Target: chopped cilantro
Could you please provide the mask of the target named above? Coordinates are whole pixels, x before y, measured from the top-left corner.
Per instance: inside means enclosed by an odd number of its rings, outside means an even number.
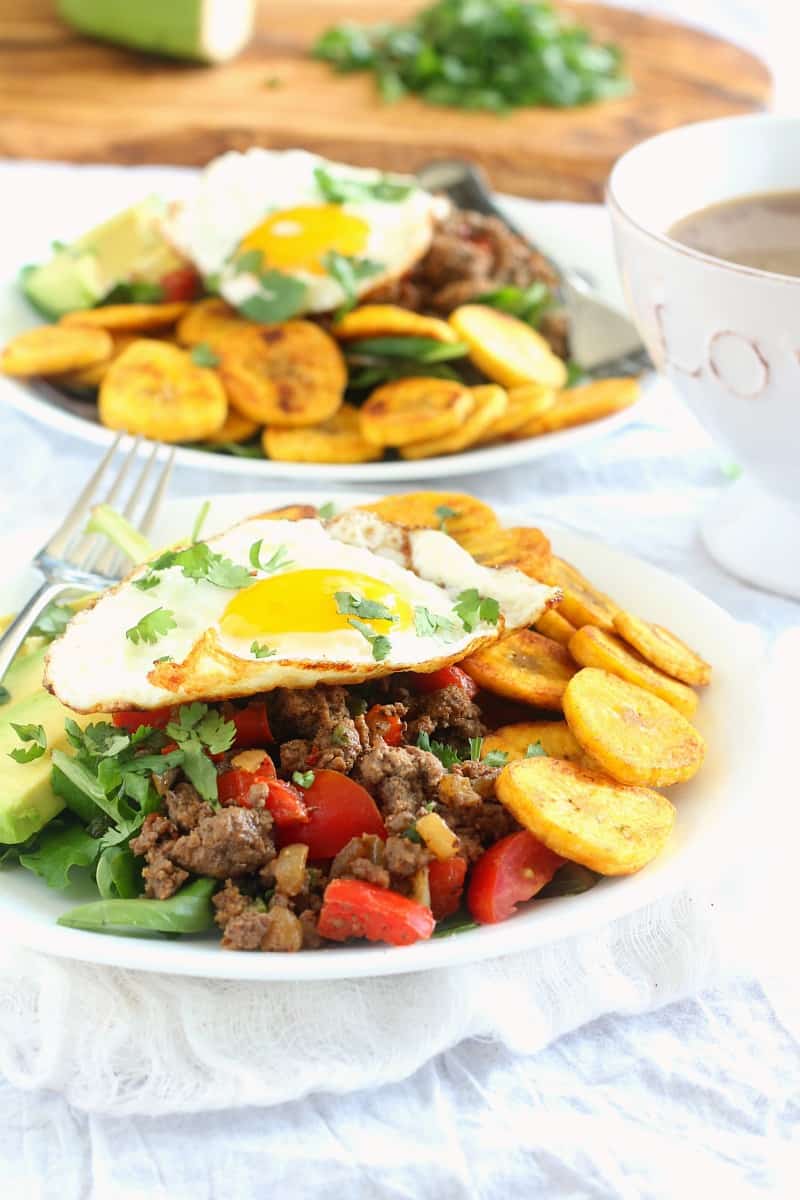
[[[74,611],[71,607],[51,603],[45,607],[30,631],[31,635],[42,636],[48,638],[54,638],[63,633],[69,620],[74,616]]]
[[[347,622],[361,634],[370,644],[374,661],[383,661],[391,651],[391,643],[388,637],[376,634],[372,628],[364,622],[355,617],[350,617]]]
[[[309,770],[305,772],[294,771],[292,775],[292,782],[303,789],[307,789],[311,787],[315,778],[315,774],[313,770]]]
[[[338,614],[357,616],[363,620],[384,620],[393,622],[399,619],[388,608],[379,602],[369,600],[344,591],[335,592],[335,598]]]
[[[157,665],[168,662],[173,662],[174,660],[173,656],[167,654],[155,659],[153,665]]]
[[[248,273],[259,274],[263,267],[263,252],[257,249],[252,249],[241,254],[235,259],[234,270],[237,275]]]
[[[22,743],[32,743],[26,748],[20,747],[10,751],[9,756],[18,763],[23,764],[33,761],[43,756],[47,748],[47,736],[43,726],[31,724],[18,724],[11,722],[11,726]]]
[[[459,617],[464,628],[468,632],[473,632],[481,621],[496,625],[500,614],[499,602],[495,599],[490,597],[481,597],[476,587],[462,591],[458,596],[454,609]]]
[[[331,744],[339,746],[345,746],[349,744],[349,737],[347,728],[344,723],[337,723],[331,732],[330,736]]]
[[[331,249],[323,258],[323,265],[331,278],[338,283],[344,294],[344,302],[335,313],[336,318],[343,316],[355,306],[358,297],[357,285],[360,281],[378,273],[382,270],[382,264],[363,258],[345,256]]]
[[[535,742],[528,745],[525,755],[526,758],[547,756],[547,753],[539,739]]]
[[[193,346],[190,352],[190,358],[193,364],[200,367],[211,368],[218,366],[220,361],[218,354],[206,343],[201,342]]]
[[[447,505],[438,505],[435,510],[435,514],[439,521],[439,531],[446,531],[446,523],[449,519],[460,515],[458,510],[455,510]]]
[[[287,548],[284,544],[278,546],[271,556],[265,563],[261,563],[261,550],[264,539],[259,539],[251,545],[249,552],[249,561],[255,569],[267,573],[273,573],[283,568],[295,565],[289,560]]]
[[[238,311],[244,316],[256,322],[270,324],[287,320],[302,311],[306,303],[307,289],[305,284],[291,276],[275,270],[268,270],[259,275],[260,290],[238,305]]]
[[[458,635],[459,630],[455,622],[438,614],[433,613],[424,606],[414,606],[414,624],[417,635],[421,637],[432,637],[439,633],[443,634],[446,641]]]
[[[335,501],[328,501],[319,507],[318,514],[321,519],[326,520],[334,516],[336,509]]]
[[[277,650],[268,646],[264,643],[253,641],[250,648],[250,651],[256,659],[263,659],[277,655]]]
[[[146,574],[133,581],[133,586],[142,591],[147,591],[156,587],[160,582],[159,574],[149,570]]]
[[[418,844],[422,844],[422,838],[415,826],[412,825],[402,833],[402,837],[410,841]]]
[[[180,567],[184,576],[197,581],[204,580],[223,589],[241,589],[253,581],[247,568],[233,563],[230,559],[220,554],[213,552],[208,544],[203,542],[196,542],[181,551],[166,551],[151,564],[151,571],[156,572],[176,566]]]
[[[491,767],[500,767],[505,766],[508,761],[509,757],[508,753],[499,749],[488,751],[483,760],[485,764]]]
[[[376,180],[335,177],[322,166],[314,169],[314,176],[321,195],[328,202],[337,204],[370,199],[390,203],[405,199],[415,189],[413,184],[394,180],[385,175]]]
[[[134,626],[126,630],[126,636],[135,646],[142,643],[153,644],[159,639],[178,626],[171,611],[159,606],[147,614]]]
[[[431,741],[430,736],[427,732],[420,732],[417,739],[417,747],[433,754],[437,757],[444,767],[448,769],[452,766],[460,762],[460,757],[457,751],[445,744],[437,741]]]

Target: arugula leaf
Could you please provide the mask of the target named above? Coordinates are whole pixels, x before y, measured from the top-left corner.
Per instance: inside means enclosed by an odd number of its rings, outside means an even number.
[[[212,368],[218,366],[220,362],[219,355],[206,343],[201,342],[194,345],[190,351],[190,359],[194,365],[205,368]]]
[[[448,769],[461,761],[458,752],[451,747],[443,743],[430,739],[430,735],[426,732],[420,732],[417,739],[417,747],[427,751],[435,755],[446,769]]]
[[[544,282],[537,280],[524,289],[513,285],[506,285],[498,289],[475,296],[474,302],[489,306],[514,316],[535,328],[539,327],[543,316],[555,306],[556,300],[550,289]]]
[[[336,509],[336,505],[334,501],[328,501],[319,507],[318,512],[319,518],[326,520],[335,515]]]
[[[139,929],[174,934],[203,932],[213,926],[213,917],[210,900],[218,884],[216,879],[198,878],[182,888],[167,900],[133,899],[103,899],[74,908],[58,918],[58,924],[69,927],[113,933]]]
[[[69,886],[71,869],[92,866],[101,850],[101,842],[90,835],[85,828],[77,823],[66,825],[51,822],[40,834],[33,849],[19,856],[20,865],[38,875],[51,888],[62,889]]]
[[[314,770],[309,770],[305,772],[294,771],[292,775],[292,782],[303,789],[307,789],[311,787],[315,778]]]
[[[526,758],[547,756],[547,753],[539,739],[536,743],[532,743],[527,746],[525,756]]]
[[[365,620],[384,620],[394,622],[399,618],[384,605],[379,602],[360,597],[348,592],[339,591],[334,594],[338,613],[344,615],[353,615]]]
[[[277,270],[268,270],[259,275],[260,290],[237,306],[240,313],[249,319],[261,323],[270,324],[287,320],[302,311],[306,304],[307,288],[305,284],[298,280]]]
[[[355,306],[358,298],[357,283],[378,273],[383,269],[384,265],[365,258],[347,257],[332,249],[322,258],[322,263],[331,278],[337,282],[344,293],[344,302],[335,313],[335,319],[339,319]]]
[[[447,918],[442,921],[437,922],[435,930],[432,935],[432,938],[443,938],[463,933],[481,927],[467,914],[461,913],[457,913],[452,916]]]
[[[491,767],[501,767],[505,766],[509,758],[509,754],[501,749],[496,749],[488,752],[483,759],[484,763]]]
[[[100,895],[105,899],[132,899],[138,896],[141,890],[142,878],[138,860],[127,846],[111,845],[104,848],[97,861],[95,879]]]
[[[260,643],[254,640],[251,645],[250,650],[251,654],[257,659],[263,659],[277,655],[277,650],[264,643]]]
[[[362,635],[371,646],[372,654],[375,661],[383,661],[391,651],[391,643],[388,637],[376,634],[371,627],[355,617],[350,617],[347,622]]]
[[[208,516],[210,510],[211,504],[210,500],[205,500],[198,511],[193,525],[190,539],[192,544],[198,542],[200,534]]]
[[[432,612],[424,606],[414,606],[414,619],[415,631],[419,637],[432,637],[440,632],[448,642],[459,634],[458,626],[450,619]]]
[[[117,284],[103,299],[104,304],[114,304],[137,303],[145,304],[152,303],[160,303],[164,301],[164,288],[159,284],[139,280]]]
[[[46,606],[31,629],[30,634],[51,639],[56,637],[63,633],[68,623],[75,614],[73,608],[52,603]]]
[[[567,361],[567,377],[565,385],[566,390],[579,386],[589,380],[589,376],[575,361]]]
[[[490,597],[481,597],[476,587],[462,591],[458,596],[454,609],[464,628],[468,632],[473,632],[481,621],[496,625],[500,614],[499,602],[495,599]]]
[[[347,347],[348,357],[365,357],[399,359],[406,359],[427,364],[467,357],[469,347],[464,342],[447,343],[429,337],[397,336],[387,336],[359,340],[350,343]]]
[[[446,524],[449,519],[459,516],[460,512],[444,504],[436,507],[435,514],[439,521],[439,530],[446,532]]]
[[[249,561],[255,569],[269,574],[294,565],[288,556],[287,548],[285,544],[278,546],[269,559],[265,563],[261,563],[261,550],[264,539],[259,539],[251,545],[249,552]]]
[[[581,894],[591,889],[601,880],[602,876],[583,865],[567,861],[555,874],[551,881],[537,893],[535,900]]]
[[[43,726],[30,724],[18,724],[11,722],[11,727],[22,742],[28,742],[33,744],[24,749],[20,747],[10,751],[9,756],[18,763],[25,764],[40,758],[45,754],[47,747],[47,736]]]
[[[391,203],[407,198],[415,189],[415,184],[396,181],[385,175],[375,181],[340,177],[335,177],[322,166],[314,169],[314,175],[319,191],[326,201],[337,204],[368,199]]]
[[[162,607],[158,607],[147,614],[134,626],[126,630],[126,636],[135,646],[143,643],[150,644],[155,644],[159,638],[164,636],[177,627],[173,612]]]

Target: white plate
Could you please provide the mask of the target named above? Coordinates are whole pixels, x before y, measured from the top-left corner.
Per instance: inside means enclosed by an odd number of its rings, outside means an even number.
[[[15,218],[14,247],[5,246],[0,261],[0,342],[38,322],[15,284],[21,265],[48,257],[51,238],[71,239],[120,208],[153,191],[168,196],[179,196],[189,188],[197,172],[184,168],[74,167],[67,170],[59,164],[38,164],[0,170],[4,203]],[[369,482],[443,478],[507,467],[541,458],[604,436],[635,418],[633,408],[595,422],[539,437],[437,458],[347,465],[283,463],[269,460],[245,459],[179,447],[176,461],[186,466],[243,476],[311,482]],[[612,303],[624,308],[618,285],[607,218],[602,206],[538,203],[510,196],[503,200],[512,219],[553,258],[586,274]],[[109,444],[113,433],[69,408],[45,385],[0,377],[0,399],[53,428],[96,444]],[[52,205],[42,209],[42,196],[59,194],[58,216],[54,218]]]
[[[739,623],[698,592],[664,572],[576,533],[560,529],[552,531],[555,548],[622,604],[674,629],[714,664],[714,681],[702,698],[696,722],[708,741],[707,761],[697,779],[669,791],[679,810],[675,833],[663,854],[637,876],[605,880],[585,895],[533,902],[505,923],[403,948],[360,945],[286,955],[223,952],[214,935],[169,941],[108,936],[59,927],[55,918],[90,892],[54,893],[28,872],[12,868],[0,873],[0,921],[6,938],[58,956],[123,967],[217,978],[276,980],[341,979],[425,970],[494,957],[579,934],[640,908],[691,881],[693,874],[705,875],[737,853],[747,808],[754,801],[758,730],[754,731],[753,681],[762,675],[761,639],[757,631]],[[217,532],[241,517],[263,508],[263,495],[215,497],[205,533]],[[186,537],[198,508],[198,499],[183,499],[167,505],[154,539],[163,544]],[[30,570],[8,577],[0,587],[0,611],[7,611],[20,601],[36,579]],[[8,539],[0,548],[3,562],[19,562],[20,547]],[[297,495],[269,494],[270,506],[297,501]],[[336,498],[341,505],[368,500],[363,494]],[[303,495],[303,502],[322,503],[327,496]]]

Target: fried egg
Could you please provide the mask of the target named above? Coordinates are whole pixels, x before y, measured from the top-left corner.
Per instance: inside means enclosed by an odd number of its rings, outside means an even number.
[[[153,560],[76,615],[48,653],[44,684],[74,711],[85,712],[154,708],[196,700],[220,700],[286,687],[307,688],[319,683],[352,684],[402,670],[431,672],[496,640],[503,632],[531,624],[560,594],[511,568],[494,569],[481,566],[446,534],[431,530],[406,531],[369,513],[351,510],[326,524],[316,519],[293,521],[252,517],[204,543]],[[465,591],[473,603],[463,608]]]
[[[190,258],[228,302],[238,308],[264,291],[259,272],[278,271],[305,286],[305,298],[296,312],[322,312],[338,308],[347,298],[344,287],[330,272],[331,254],[347,258],[354,269],[353,290],[359,296],[404,273],[428,250],[436,217],[445,214],[449,203],[415,186],[412,179],[334,163],[304,151],[272,151],[255,148],[244,153],[228,152],[208,165],[201,176],[195,193],[168,221],[166,231],[171,241]]]

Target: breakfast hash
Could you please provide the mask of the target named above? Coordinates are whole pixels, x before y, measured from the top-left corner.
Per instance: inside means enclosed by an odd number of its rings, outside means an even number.
[[[56,251],[49,262],[23,270],[22,288],[31,303],[54,323],[20,333],[1,352],[0,369],[9,376],[42,378],[73,396],[96,401],[96,417],[108,428],[218,452],[290,462],[355,464],[393,457],[414,461],[537,436],[603,418],[634,403],[639,386],[632,377],[589,382],[569,361],[569,331],[558,301],[559,277],[547,259],[497,218],[463,210],[421,188],[410,178],[336,164],[301,151],[253,151],[223,154],[203,171],[191,195],[183,203],[146,200]]]
[[[712,668],[674,633],[624,609],[553,551],[546,535],[535,527],[504,525],[490,506],[464,493],[415,492],[343,510],[299,504],[257,514],[204,542],[199,536],[151,555],[116,586],[87,602],[51,615],[25,648],[43,721],[11,689],[7,721],[0,728],[23,801],[0,818],[0,856],[63,888],[75,871],[94,878],[100,898],[63,914],[62,925],[106,932],[197,933],[217,925],[226,950],[300,952],[360,938],[400,946],[507,919],[526,901],[587,891],[603,877],[636,873],[665,849],[677,812],[664,790],[692,778],[704,762],[705,742],[691,720]]]

